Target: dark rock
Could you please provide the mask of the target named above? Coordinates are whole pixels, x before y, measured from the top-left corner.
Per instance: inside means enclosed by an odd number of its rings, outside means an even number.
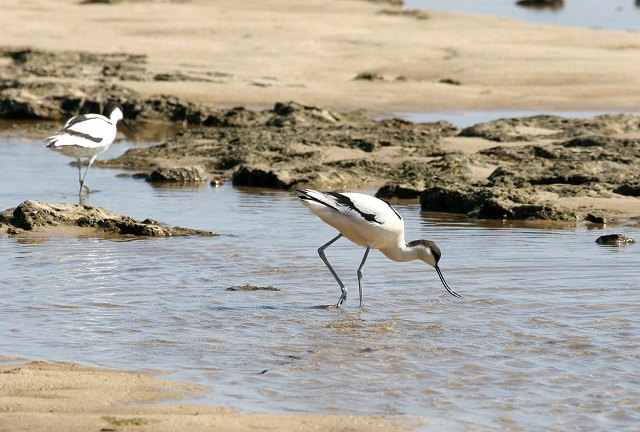
[[[380,74],[376,72],[361,72],[353,79],[356,80],[377,81],[384,81],[384,77]]]
[[[490,219],[513,219],[530,220],[534,219],[568,221],[575,220],[576,216],[574,212],[546,203],[530,202],[526,192],[516,194],[501,190],[483,187],[471,187],[463,188],[452,186],[435,186],[424,190],[420,196],[421,207],[422,211],[438,211],[464,214],[468,217]]]
[[[515,3],[520,6],[534,8],[541,8],[558,9],[564,7],[564,0],[519,0]]]
[[[262,117],[260,114],[254,111],[248,110],[242,107],[235,107],[235,108],[228,110],[210,114],[206,117],[202,124],[206,126],[229,127],[249,127],[257,125],[261,121]]]
[[[279,102],[275,104],[273,111],[273,116],[266,122],[266,126],[284,127],[285,126],[304,126],[318,123],[331,124],[339,123],[342,117],[337,113],[328,110],[322,109],[312,106],[307,106],[295,102],[281,103]]]
[[[284,189],[288,188],[289,184],[281,180],[276,173],[270,170],[266,170],[261,168],[254,168],[245,166],[241,166],[232,176],[232,184],[235,186],[241,186],[260,187]]]
[[[235,286],[227,288],[225,289],[228,291],[281,291],[280,289],[272,286],[260,286],[248,285],[245,285],[241,286]]]
[[[488,183],[493,186],[507,186],[520,187],[524,186],[527,182],[523,176],[521,171],[515,168],[500,166],[491,173],[487,179]]]
[[[21,230],[30,231],[42,228],[62,227],[74,227],[91,228],[107,233],[123,235],[162,237],[194,235],[203,236],[213,236],[213,232],[177,227],[166,227],[150,219],[140,222],[130,217],[117,214],[101,208],[82,205],[64,204],[55,204],[29,200],[22,203],[14,209],[6,210],[0,214],[0,224],[6,225],[8,230],[17,233]]]
[[[351,141],[351,146],[359,148],[366,152],[372,152],[381,145],[374,140],[370,140],[365,138],[353,138]]]
[[[622,234],[611,234],[607,235],[600,236],[597,240],[596,238],[596,243],[604,245],[621,246],[626,246],[635,243],[635,240],[626,236]]]
[[[434,186],[423,191],[420,196],[421,209],[424,211],[432,211],[456,213],[468,213],[476,209],[481,201],[483,202],[490,198],[490,193],[486,193],[483,197],[479,197],[476,190],[472,190],[467,188],[463,188],[440,186]]]
[[[603,147],[608,146],[617,141],[615,138],[611,137],[596,135],[590,135],[586,136],[582,136],[576,137],[566,141],[561,144],[566,147]]]
[[[578,173],[566,173],[553,176],[545,176],[537,178],[533,178],[529,179],[530,184],[535,185],[565,184],[575,185],[579,185],[597,182],[601,180],[597,177],[591,176]]]
[[[193,166],[193,167],[158,168],[152,171],[147,180],[151,182],[162,183],[172,182],[181,183],[197,183],[206,181],[204,170],[200,167]]]
[[[376,192],[375,196],[379,198],[391,198],[410,199],[414,199],[419,197],[421,192],[420,190],[408,185],[391,184],[387,184],[382,187]]]
[[[613,190],[614,192],[622,195],[629,196],[640,197],[640,180],[634,180],[636,181],[627,182],[620,185]]]
[[[462,84],[461,83],[460,81],[449,78],[443,78],[445,79],[441,79],[437,82],[444,84],[454,85],[458,86]]]
[[[591,223],[605,225],[607,222],[607,218],[604,218],[606,217],[600,215],[596,215],[589,213],[585,218],[585,220]]]
[[[532,146],[533,152],[535,157],[537,157],[547,159],[557,159],[559,156],[558,152],[552,149],[547,146],[546,147],[542,146]]]

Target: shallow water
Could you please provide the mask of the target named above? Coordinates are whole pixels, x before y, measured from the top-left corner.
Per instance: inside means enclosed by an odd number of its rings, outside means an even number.
[[[565,0],[564,7],[557,9],[541,8],[530,8],[518,6],[514,0],[404,0],[405,7],[412,9],[418,8],[499,16],[527,22],[611,30],[632,30],[636,31],[640,29],[640,4],[635,0]]]
[[[623,112],[587,111],[547,111],[521,110],[493,110],[471,111],[454,111],[414,112],[396,112],[393,116],[416,123],[423,123],[436,122],[442,120],[447,120],[459,128],[469,127],[479,123],[483,123],[505,118],[518,118],[535,116],[540,115],[554,115],[569,118],[587,118],[605,114],[639,114],[631,111]]]
[[[238,189],[232,187],[156,188],[143,181],[120,176],[121,170],[91,169],[86,181],[97,191],[85,202],[142,219],[149,217],[166,223],[221,232],[220,237],[123,240],[92,238],[0,238],[0,315],[0,354],[37,359],[73,361],[112,368],[171,371],[169,377],[210,385],[212,390],[200,401],[254,411],[424,415],[436,431],[443,427],[456,430],[508,429],[545,430],[634,429],[640,420],[640,292],[640,246],[618,248],[598,246],[594,241],[601,234],[619,232],[640,239],[640,227],[631,225],[605,229],[534,227],[521,224],[483,223],[440,214],[420,214],[418,204],[396,206],[407,222],[407,239],[426,238],[436,241],[443,251],[441,267],[451,287],[466,297],[460,301],[446,294],[435,272],[423,263],[393,263],[377,252],[371,253],[365,269],[365,308],[357,308],[356,269],[364,251],[342,239],[327,250],[327,255],[350,288],[350,298],[343,310],[320,308],[336,302],[340,291],[315,251],[336,233],[321,223],[286,192]],[[12,207],[27,199],[76,202],[77,172],[67,158],[42,148],[41,142],[0,134],[0,209]],[[226,291],[228,287],[247,284],[278,287],[282,291]],[[114,157],[135,143],[126,141],[115,144],[103,157]]]

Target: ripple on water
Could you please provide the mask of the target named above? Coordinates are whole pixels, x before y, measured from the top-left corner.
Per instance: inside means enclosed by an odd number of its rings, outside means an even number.
[[[115,176],[119,170],[97,169],[90,174],[102,190],[90,196],[90,203],[139,218],[151,217],[169,224],[221,231],[226,235],[210,238],[183,238],[144,241],[82,238],[0,239],[0,288],[4,296],[0,305],[0,353],[11,356],[72,361],[117,368],[173,371],[172,377],[210,385],[212,390],[202,401],[256,411],[314,412],[425,415],[435,427],[454,429],[632,429],[639,421],[640,380],[636,374],[640,353],[638,246],[617,252],[595,246],[595,233],[585,228],[502,226],[420,213],[417,205],[398,205],[407,223],[407,238],[432,238],[443,248],[442,268],[449,285],[466,297],[461,301],[447,294],[433,270],[422,263],[392,263],[376,252],[370,255],[365,272],[365,307],[359,309],[356,273],[363,251],[345,241],[328,248],[328,257],[351,291],[345,309],[335,309],[340,290],[317,255],[317,247],[333,236],[332,228],[322,225],[288,193],[237,190],[231,187],[170,190],[152,188],[144,182]],[[56,162],[34,142],[14,146],[5,139],[0,148],[23,154],[20,171],[12,171],[14,164],[3,165],[7,188],[38,199],[64,202],[75,168]],[[230,286],[274,286],[281,291],[226,291]],[[625,234],[640,238],[638,227],[624,226]],[[38,181],[42,167],[47,166],[47,182]]]

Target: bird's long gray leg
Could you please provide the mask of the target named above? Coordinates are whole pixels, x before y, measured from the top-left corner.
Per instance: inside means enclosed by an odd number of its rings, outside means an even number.
[[[322,246],[318,249],[318,253],[320,257],[323,261],[339,285],[341,289],[342,293],[337,303],[337,307],[339,307],[346,301],[347,297],[347,290],[342,282],[328,261],[323,251],[329,246],[343,236],[340,234]]]
[[[360,265],[357,271],[358,281],[359,286],[360,306],[364,306],[363,299],[363,280],[362,282],[363,274],[363,268],[369,252],[370,251],[370,247],[368,246],[366,250]]]
[[[81,167],[81,162],[80,158],[77,158],[78,169],[79,179],[80,186],[79,195],[82,193],[82,189],[83,181]]]
[[[87,193],[91,193],[91,189],[86,185],[84,184],[87,173],[90,167],[94,161],[96,159],[97,155],[91,158],[85,171],[85,172],[80,181],[80,192],[79,192],[81,195],[83,187],[87,190]]]

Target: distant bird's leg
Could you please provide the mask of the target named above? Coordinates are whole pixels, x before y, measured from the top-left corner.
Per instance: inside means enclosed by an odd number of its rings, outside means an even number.
[[[97,155],[91,158],[85,171],[85,172],[80,181],[80,193],[81,195],[82,191],[83,186],[87,191],[88,194],[91,193],[91,189],[86,185],[84,184],[87,173],[90,167],[94,161],[96,159]]]
[[[369,252],[370,250],[370,246],[368,246],[366,250],[360,265],[357,271],[358,281],[359,286],[360,306],[364,306],[363,299],[363,284],[362,280],[363,276],[363,268]]]
[[[83,182],[81,167],[81,162],[80,158],[77,158],[78,170],[80,187],[79,191],[79,195],[81,195],[82,194]]]
[[[343,236],[340,234],[322,246],[318,249],[318,253],[320,257],[328,268],[340,287],[342,292],[341,296],[338,301],[337,306],[338,308],[346,301],[347,297],[347,290],[342,282],[337,275],[328,261],[323,251],[329,246]]]

